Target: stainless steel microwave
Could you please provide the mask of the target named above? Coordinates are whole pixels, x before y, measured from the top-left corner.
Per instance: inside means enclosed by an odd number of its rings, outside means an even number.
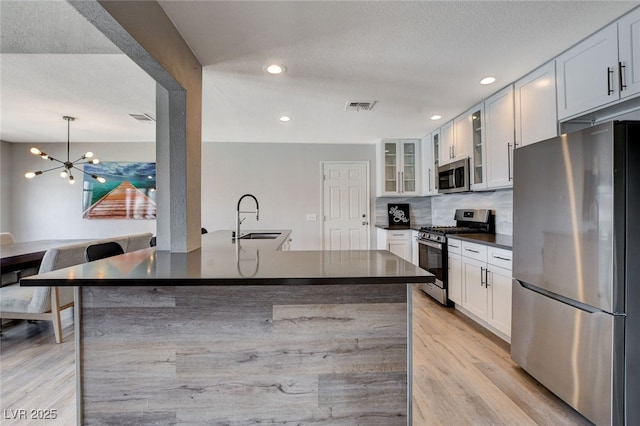
[[[470,190],[469,173],[469,158],[465,158],[460,160],[438,167],[438,181],[439,185],[438,190],[439,193],[449,193],[466,192]]]

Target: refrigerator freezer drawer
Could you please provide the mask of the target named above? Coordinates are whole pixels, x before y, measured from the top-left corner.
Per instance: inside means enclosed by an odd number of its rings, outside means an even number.
[[[614,327],[624,327],[624,319],[603,312],[589,313],[523,287],[518,280],[514,280],[513,291],[513,315],[512,322],[511,355],[514,361],[546,387],[597,425],[605,425],[616,424],[614,404]]]

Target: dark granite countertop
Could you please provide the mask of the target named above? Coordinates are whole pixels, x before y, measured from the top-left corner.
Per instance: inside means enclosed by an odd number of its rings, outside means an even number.
[[[450,235],[448,238],[472,242],[509,250],[512,250],[512,236],[503,234],[488,234],[479,233],[475,234],[460,234]]]
[[[264,231],[246,230],[242,232],[282,232],[281,236],[274,240],[242,240],[239,247],[232,241],[230,230],[214,232],[202,235],[202,247],[188,253],[173,253],[165,251],[157,251],[155,247],[136,251],[109,258],[26,278],[20,281],[22,286],[81,286],[90,285],[159,286],[192,285],[263,285],[390,284],[402,284],[434,281],[433,275],[385,250],[341,251],[279,251],[280,246],[289,238],[290,231]]]
[[[412,225],[409,227],[390,227],[386,224],[375,224],[374,226],[377,228],[387,230],[412,230],[419,231],[421,227],[428,226],[430,225],[426,224],[416,225]]]

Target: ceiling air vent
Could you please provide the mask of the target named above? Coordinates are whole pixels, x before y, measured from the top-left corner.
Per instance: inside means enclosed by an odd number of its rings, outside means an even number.
[[[369,111],[373,108],[376,103],[376,101],[351,101],[346,103],[345,110],[350,111]]]
[[[155,120],[153,117],[148,114],[129,114],[131,117],[139,121],[146,122],[154,122]]]

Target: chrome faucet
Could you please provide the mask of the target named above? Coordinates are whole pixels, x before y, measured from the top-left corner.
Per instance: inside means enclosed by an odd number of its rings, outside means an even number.
[[[256,213],[256,221],[259,221],[259,206],[257,198],[251,194],[244,194],[239,200],[237,206],[236,228],[235,235],[235,239],[238,240],[241,238],[240,229],[240,224],[247,218],[240,218],[241,213]],[[250,197],[253,198],[256,204],[256,211],[241,211],[240,209],[242,200],[246,197]]]

